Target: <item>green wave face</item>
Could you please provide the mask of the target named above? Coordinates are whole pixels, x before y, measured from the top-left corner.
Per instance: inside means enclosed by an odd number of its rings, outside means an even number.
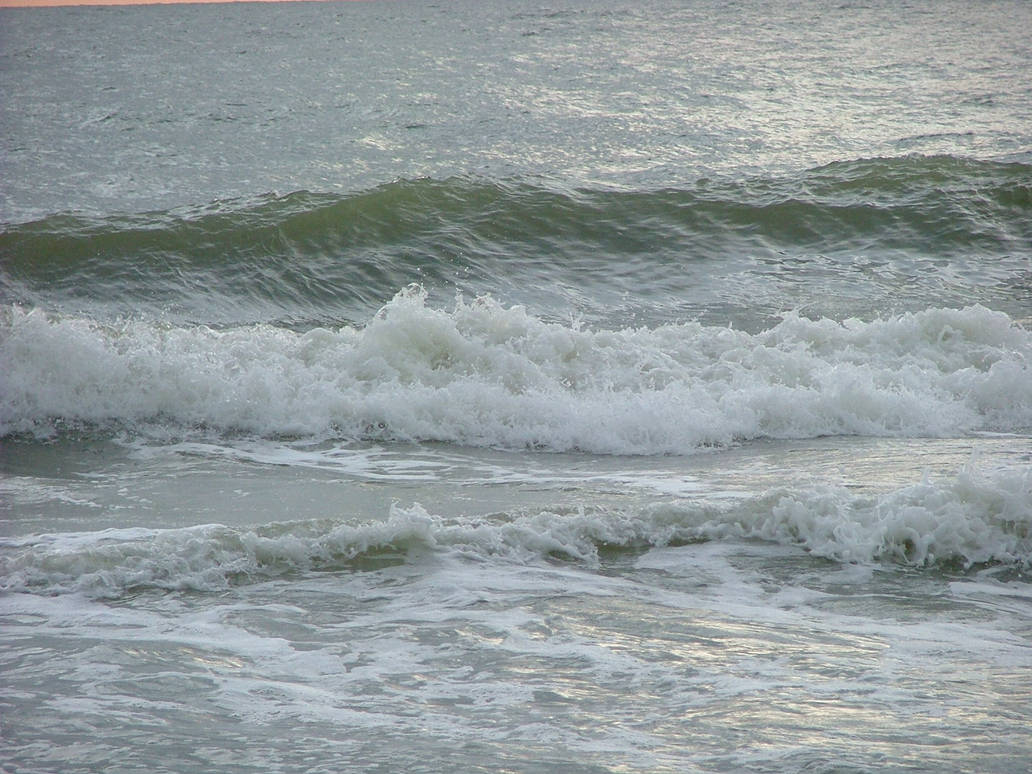
[[[1027,165],[971,161],[949,157],[902,157],[830,164],[791,178],[733,182],[701,180],[683,188],[635,192],[557,188],[530,182],[467,178],[403,180],[347,196],[300,192],[248,202],[219,202],[203,208],[97,218],[65,214],[7,227],[0,236],[2,293],[12,302],[122,315],[144,313],[223,325],[267,321],[299,326],[364,320],[401,287],[417,281],[443,300],[459,293],[493,294],[510,303],[534,304],[543,316],[658,323],[693,317],[755,326],[787,308],[811,308],[824,315],[862,314],[872,296],[896,310],[978,302],[1021,316],[1030,281],[1028,246],[1032,241],[1032,171]],[[832,295],[841,308],[825,308]]]

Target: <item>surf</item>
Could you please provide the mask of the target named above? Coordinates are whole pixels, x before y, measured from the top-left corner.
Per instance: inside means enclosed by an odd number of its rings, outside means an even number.
[[[830,435],[948,435],[987,430],[1011,431],[1032,426],[1032,336],[1003,313],[981,308],[935,309],[867,321],[810,319],[794,312],[759,334],[696,323],[609,329],[551,322],[488,297],[455,300],[450,308],[431,305],[423,287],[413,286],[400,292],[363,325],[298,331],[262,324],[221,329],[130,320],[112,324],[8,306],[0,318],[0,432],[43,436],[74,427],[120,428],[136,434],[288,436],[445,442],[475,446],[640,455],[681,454],[756,438],[803,438]]]

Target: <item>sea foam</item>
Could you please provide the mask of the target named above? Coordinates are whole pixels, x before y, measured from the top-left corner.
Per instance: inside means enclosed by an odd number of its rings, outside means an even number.
[[[405,561],[424,554],[445,553],[478,561],[533,562],[556,558],[597,568],[602,562],[600,549],[633,550],[703,541],[753,539],[794,546],[826,559],[857,563],[880,561],[922,566],[954,561],[964,565],[998,563],[1028,567],[1032,559],[1032,470],[1000,470],[987,475],[970,468],[950,478],[931,480],[877,495],[858,495],[843,487],[819,486],[772,490],[758,496],[717,504],[684,499],[663,501],[634,511],[586,507],[476,516],[444,517],[431,514],[418,504],[393,506],[382,521],[304,520],[241,528],[214,524],[176,529],[122,529],[0,539],[0,590],[50,594],[79,593],[108,598],[136,588],[219,590],[234,585],[312,571],[346,571]]]
[[[1032,335],[1001,313],[978,307],[927,310],[874,321],[810,319],[794,313],[759,334],[692,323],[653,328],[595,329],[541,320],[520,307],[506,307],[489,298],[456,301],[452,309],[432,308],[419,287],[400,292],[363,327],[319,328],[301,333],[264,324],[232,328],[176,327],[136,319],[110,324],[9,306],[0,316],[0,434],[26,432],[45,436],[64,426],[114,426],[145,434],[151,431],[455,442],[468,445],[627,454],[688,453],[699,447],[756,438],[800,438],[831,435],[946,435],[982,430],[1013,431],[1032,427]]]

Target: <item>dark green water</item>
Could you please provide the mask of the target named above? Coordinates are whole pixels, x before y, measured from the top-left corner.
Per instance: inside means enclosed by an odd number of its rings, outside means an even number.
[[[353,195],[297,193],[250,202],[223,202],[200,211],[177,210],[99,217],[63,214],[9,227],[0,238],[0,247],[9,258],[4,275],[8,296],[29,302],[45,293],[48,303],[76,309],[100,306],[106,314],[139,314],[228,324],[272,320],[297,325],[362,322],[399,288],[416,281],[432,290],[437,301],[450,301],[453,294],[494,295],[554,318],[575,316],[610,325],[634,321],[651,324],[698,319],[713,323],[768,324],[786,309],[802,308],[813,316],[868,316],[879,311],[916,311],[932,306],[982,304],[1020,317],[1029,310],[1029,247],[1032,242],[1032,169],[1027,164],[982,162],[938,156],[842,162],[780,178],[749,178],[740,182],[698,181],[682,188],[635,191],[592,189],[557,190],[524,182],[495,182],[471,177],[393,182]]]

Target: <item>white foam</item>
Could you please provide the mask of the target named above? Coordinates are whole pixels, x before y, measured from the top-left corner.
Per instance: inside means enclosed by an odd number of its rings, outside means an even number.
[[[949,479],[930,480],[878,495],[859,495],[842,486],[816,486],[806,489],[773,491],[742,506],[694,522],[693,534],[712,539],[735,537],[754,538],[802,546],[815,555],[847,562],[889,560],[919,565],[955,560],[967,565],[990,562],[1016,563],[1027,566],[1032,562],[1032,469],[1009,470],[986,476],[970,468]],[[682,505],[659,505],[653,518],[662,513],[674,521],[682,517]]]
[[[554,555],[590,566],[600,565],[600,547],[641,548],[704,540],[759,539],[803,548],[816,555],[846,562],[892,561],[922,565],[943,561],[1012,563],[1027,566],[1032,562],[1032,470],[1011,470],[986,475],[970,469],[948,479],[931,480],[878,495],[858,495],[843,487],[821,486],[770,491],[759,497],[718,503],[674,500],[632,511],[587,508],[452,518],[432,515],[418,505],[392,508],[386,520],[359,523],[330,520],[309,520],[250,528],[209,525],[180,529],[133,529],[17,538],[0,540],[0,589],[50,593],[78,592],[116,596],[133,587],[217,590],[229,585],[315,569],[343,568],[360,556],[400,561],[413,552],[445,552],[481,561],[534,562]]]
[[[471,445],[631,454],[687,453],[699,447],[761,437],[800,438],[827,435],[945,435],[976,431],[1007,431],[1032,427],[1032,336],[1004,315],[978,306],[960,310],[934,309],[872,322],[809,320],[794,314],[759,335],[692,323],[649,329],[593,330],[542,321],[519,307],[506,308],[488,298],[457,302],[451,311],[427,307],[425,292],[416,288],[398,294],[364,328],[317,329],[302,333],[261,325],[219,330],[202,327],[170,327],[131,319],[115,326],[10,307],[0,315],[0,432],[51,433],[63,423],[114,423],[145,433],[199,429],[215,433],[444,441]]]

